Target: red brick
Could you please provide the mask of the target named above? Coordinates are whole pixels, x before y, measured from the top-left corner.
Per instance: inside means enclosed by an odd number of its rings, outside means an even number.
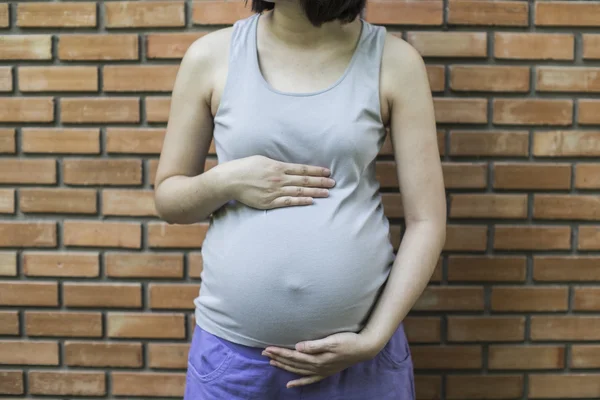
[[[26,98],[0,98],[0,122],[50,122],[54,121],[54,100],[50,97],[28,97]]]
[[[600,188],[600,164],[586,163],[579,163],[575,165],[575,187],[579,189],[596,189]]]
[[[5,306],[58,306],[58,287],[56,282],[34,282],[0,281],[0,305]]]
[[[502,311],[506,312],[523,311],[566,311],[568,308],[568,287],[545,287],[541,286],[535,287],[493,287],[491,297],[491,306],[493,311]]]
[[[32,311],[25,313],[25,331],[28,336],[89,337],[102,337],[102,316],[100,312],[44,312]]]
[[[470,375],[449,375],[447,378],[447,387],[446,391],[448,400],[487,399],[522,399],[524,379],[522,375],[498,375],[492,376]]]
[[[193,310],[194,306],[193,300],[199,295],[200,285],[180,284],[149,284],[149,293],[150,299],[149,304],[151,309],[188,309]]]
[[[0,153],[15,153],[16,149],[15,134],[15,130],[10,128],[2,128],[0,131]]]
[[[123,278],[183,278],[183,255],[171,253],[134,253],[112,252],[105,252],[105,259],[106,273],[108,277]]]
[[[546,341],[595,341],[600,340],[600,318],[596,316],[571,315],[567,316],[548,316],[536,315],[531,317],[531,339],[537,341],[541,340]]]
[[[105,11],[105,26],[108,28],[143,28],[166,27],[183,27],[185,24],[185,15],[184,2],[172,0],[170,1],[146,1],[142,2],[130,1],[126,1],[110,2],[104,3]]]
[[[142,289],[140,283],[85,283],[65,282],[63,285],[63,302],[65,306],[70,307],[114,308],[141,308],[142,304]]]
[[[158,154],[161,152],[165,134],[165,129],[159,128],[108,128],[106,131],[106,149],[108,153],[123,153],[146,154]]]
[[[496,157],[505,156],[524,157],[528,156],[529,150],[529,133],[525,131],[467,131],[457,130],[450,133],[450,149],[449,154],[452,156],[485,156]]]
[[[214,24],[218,25],[227,24],[229,25],[240,19],[242,19],[251,15],[250,5],[240,2],[228,2],[204,0],[202,1],[193,3],[193,9],[192,20],[194,24],[209,25]]]
[[[579,229],[578,246],[578,250],[600,250],[600,226],[580,226]]]
[[[48,60],[52,59],[52,35],[4,35],[0,41],[0,59],[7,60]]]
[[[596,311],[600,310],[600,288],[596,287],[585,287],[575,287],[574,290],[573,309],[579,311]]]
[[[576,220],[600,220],[600,197],[593,195],[554,195],[540,194],[534,196],[534,218],[541,219]]]
[[[176,397],[183,397],[186,379],[185,373],[124,372],[111,372],[113,395],[120,396],[143,396]]]
[[[523,1],[501,1],[501,2],[490,0],[449,0],[448,9],[448,23],[454,25],[482,25],[505,26],[528,26],[529,22],[528,12],[528,3]]]
[[[17,276],[17,252],[10,252],[0,251],[0,276]]]
[[[579,109],[578,120],[579,124],[585,125],[592,124],[600,124],[600,101],[596,100],[588,99],[578,99],[578,111]]]
[[[47,188],[43,189],[29,188],[20,189],[19,203],[21,211],[25,213],[74,213],[93,214],[97,212],[96,201],[96,191],[91,189],[77,189]]]
[[[583,34],[583,59],[600,59],[600,34]]]
[[[548,67],[544,66],[537,68],[537,79],[536,88],[538,91],[565,92],[582,92],[595,93],[600,92],[600,69],[588,67]]]
[[[450,287],[430,286],[425,289],[413,308],[416,311],[454,311],[458,310],[465,311],[470,311],[483,310],[484,305],[483,290],[481,287],[464,286],[465,287],[456,286]]]
[[[600,345],[572,345],[571,350],[571,360],[570,364],[571,368],[600,368]]]
[[[581,156],[584,157],[595,157],[600,156],[600,131],[545,131],[543,132],[535,132],[534,136],[533,153],[536,156],[569,157]]]
[[[446,241],[444,246],[444,250],[449,251],[482,251],[486,249],[487,245],[487,236],[488,230],[486,225],[448,225],[447,230]]]
[[[148,364],[150,368],[186,369],[187,367],[188,355],[190,347],[190,343],[148,343]]]
[[[428,77],[428,79],[431,91],[435,92],[439,92],[444,90],[445,86],[445,70],[444,66],[440,65],[428,65],[426,66]]]
[[[60,35],[58,43],[58,57],[62,60],[80,60],[84,61],[95,60],[109,61],[114,60],[138,60],[139,56],[138,41],[138,34],[70,34],[68,35]]]
[[[448,317],[448,341],[453,342],[488,342],[486,341],[502,342],[523,341],[525,338],[525,317],[487,317],[477,316],[475,317]]]
[[[414,377],[415,379],[416,399],[441,399],[441,392],[442,380],[441,376],[428,374],[426,375],[420,375],[416,374]]]
[[[488,121],[487,112],[487,99],[479,98],[434,98],[435,118],[438,123],[463,123],[468,124],[485,123]]]
[[[473,345],[434,346],[426,345],[416,345],[411,347],[413,362],[415,369],[455,370],[456,369],[480,369],[482,366],[482,351],[481,346]]]
[[[136,123],[140,121],[139,98],[126,98],[122,97],[114,98],[109,97],[95,98],[79,98],[65,98],[61,99],[61,121],[65,123]]]
[[[412,46],[416,48],[423,57],[449,57],[456,58],[460,57],[475,58],[482,58],[487,56],[487,34],[484,32],[430,32],[416,31],[407,33],[407,40]]]
[[[201,246],[206,234],[209,224],[203,223],[188,225],[183,225],[169,224],[161,222],[148,223],[148,246],[154,248],[196,248]]]
[[[494,35],[494,57],[500,59],[531,60],[574,60],[574,34],[546,33],[536,33],[496,32]]]
[[[139,223],[131,222],[101,221],[87,220],[71,220],[63,222],[63,239],[65,246],[109,247],[132,249],[139,249],[141,246],[141,227]]]
[[[56,161],[53,159],[28,159],[6,158],[0,160],[0,170],[4,172],[0,176],[0,183],[19,184],[52,184],[56,183]]]
[[[24,392],[23,375],[23,371],[4,370],[0,370],[0,394],[14,394],[16,395],[25,393]]]
[[[19,335],[19,315],[17,311],[0,311],[0,335]]]
[[[406,335],[410,343],[439,343],[441,339],[441,321],[439,317],[407,317],[403,322]]]
[[[382,193],[381,198],[384,209],[385,215],[389,218],[400,218],[404,217],[404,213],[402,201],[402,197],[400,193]]]
[[[501,218],[520,219],[527,218],[527,195],[509,194],[505,195],[501,194],[450,194],[450,211],[449,216],[452,218]]]
[[[65,353],[65,364],[69,366],[84,367],[129,367],[138,368],[142,367],[142,347],[141,343],[94,342],[87,341],[65,341],[64,345]]]
[[[0,189],[0,214],[13,214],[15,211],[15,189]]]
[[[63,128],[22,128],[21,146],[24,153],[65,153],[88,154],[100,154],[100,131],[96,128],[75,128],[71,129]]]
[[[185,320],[183,314],[167,313],[154,314],[142,313],[122,313],[112,312],[107,314],[107,336],[113,338],[162,338],[183,339],[185,336]]]
[[[60,27],[64,28],[83,27],[96,27],[97,22],[96,17],[96,3],[92,2],[77,2],[47,3],[36,2],[32,3],[19,3],[17,6],[17,26],[24,28],[39,27]]]
[[[154,192],[151,190],[117,190],[105,189],[102,193],[103,215],[130,216],[157,216],[154,205]]]
[[[600,16],[600,3],[593,1],[589,2],[585,1],[543,1],[535,3],[535,24],[538,26],[575,26],[582,27],[586,26],[593,27],[597,27]]]
[[[530,87],[530,71],[528,67],[510,66],[482,66],[454,65],[450,67],[450,88],[455,91],[480,91],[503,92],[528,92]]]
[[[535,346],[525,345],[491,345],[489,348],[489,369],[496,370],[521,370],[544,369],[560,369],[565,367],[565,350],[564,346],[546,345]]]
[[[526,275],[526,260],[524,256],[466,256],[452,255],[448,257],[448,281],[454,281],[477,282],[521,282],[525,281]]]
[[[141,160],[137,159],[80,159],[70,158],[62,161],[64,183],[72,185],[109,185],[113,186],[124,185],[138,185],[142,183],[142,169]]]
[[[587,374],[577,374],[570,373],[566,374],[529,374],[529,388],[528,399],[547,398],[557,399],[578,398],[596,398],[600,392],[600,374],[589,373]]]
[[[167,122],[170,110],[170,97],[156,97],[148,96],[145,101],[146,117],[148,122]]]
[[[95,396],[102,396],[106,394],[105,372],[77,371],[29,371],[28,376],[29,390],[31,394],[56,395]]]
[[[487,184],[487,164],[483,163],[466,163],[453,162],[449,163],[443,163],[443,176],[446,188],[470,188],[474,189],[479,188],[485,188]]]
[[[12,80],[13,78],[12,71],[12,67],[0,67],[0,92],[9,92],[13,90],[13,84]]]
[[[18,72],[19,80],[19,89],[23,92],[67,91],[72,92],[86,92],[98,90],[98,71],[97,67],[87,66],[25,66],[19,68]]]
[[[534,226],[498,225],[495,229],[494,248],[498,250],[567,250],[571,248],[571,228],[568,226]]]
[[[56,223],[47,221],[34,222],[16,221],[5,221],[0,223],[0,247],[56,247],[57,243]]]
[[[203,270],[203,260],[201,252],[188,252],[188,274],[191,279],[199,279]]]
[[[74,277],[85,278],[98,277],[99,273],[99,258],[98,253],[88,252],[75,252],[71,253],[61,252],[33,252],[25,251],[23,254],[23,271],[26,276],[53,277]]]
[[[171,59],[181,59],[191,44],[198,39],[206,34],[206,32],[180,32],[176,33],[154,33],[146,35],[147,58],[152,59],[158,58]]]
[[[571,125],[573,118],[573,105],[572,100],[562,99],[494,99],[493,104],[493,123],[504,125]]]
[[[596,281],[600,280],[600,258],[596,256],[535,256],[533,266],[533,276],[536,281],[547,281],[551,282],[570,281]]]
[[[0,364],[25,365],[59,365],[59,346],[57,342],[46,341],[4,340],[0,340]]]
[[[9,9],[8,4],[4,3],[6,4],[0,4],[0,27],[9,27],[10,23],[9,18]]]
[[[552,190],[569,189],[571,185],[571,164],[545,163],[527,163],[499,162],[494,164],[494,189],[523,189],[530,190],[537,189]]]
[[[417,25],[440,26],[443,21],[443,1],[439,0],[424,0],[418,1],[402,0],[388,1],[375,0],[367,2],[366,17],[367,21],[376,24],[384,24],[388,25],[392,24],[401,25]],[[203,5],[203,2],[198,3]]]
[[[136,66],[116,65],[114,66],[105,66],[103,70],[103,90],[109,92],[133,92],[148,91],[169,92],[172,90],[178,69],[178,65],[146,65]]]

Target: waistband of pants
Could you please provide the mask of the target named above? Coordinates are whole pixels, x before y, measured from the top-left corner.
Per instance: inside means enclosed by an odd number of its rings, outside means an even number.
[[[237,343],[230,341],[206,331],[201,328],[197,326],[207,334],[212,336],[233,351],[245,357],[253,359],[260,360],[267,362],[271,359],[270,358],[261,354],[265,347],[258,347],[248,346]]]

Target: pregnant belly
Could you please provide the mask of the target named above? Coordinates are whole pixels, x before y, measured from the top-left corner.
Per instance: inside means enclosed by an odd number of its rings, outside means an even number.
[[[393,258],[393,250],[388,237],[388,227],[384,220],[357,223],[356,214],[349,220],[339,213],[333,219],[308,208],[291,207],[266,212],[255,210],[243,222],[225,219],[212,225],[203,248],[204,264],[200,295],[196,301],[199,312],[221,328],[244,339],[246,344],[293,347],[299,341],[321,338],[342,331],[358,331],[362,328],[387,277]]]

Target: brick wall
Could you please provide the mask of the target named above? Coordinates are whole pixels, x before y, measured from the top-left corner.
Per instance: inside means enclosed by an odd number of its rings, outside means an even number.
[[[168,115],[169,96],[179,61],[190,43],[202,34],[248,14],[241,1],[102,1],[0,3],[0,396],[60,398],[111,397],[182,397],[188,345],[193,324],[192,299],[197,293],[202,262],[199,250],[208,224],[189,226],[166,225],[156,218],[152,197],[152,184]],[[600,398],[600,162],[600,100],[596,99],[600,86],[600,1],[377,0],[370,3],[366,19],[387,26],[413,44],[427,60],[439,127],[439,143],[447,188],[450,221],[445,252],[429,286],[406,323],[417,373],[417,392],[420,399],[485,399]],[[380,154],[378,172],[396,249],[400,239],[402,212],[389,140]],[[216,163],[213,153],[207,167]]]

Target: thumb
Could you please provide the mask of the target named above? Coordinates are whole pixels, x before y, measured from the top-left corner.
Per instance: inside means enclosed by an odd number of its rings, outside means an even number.
[[[335,343],[335,342],[326,338],[317,340],[300,342],[296,344],[296,350],[304,353],[311,354],[321,353],[327,351],[331,350]]]

